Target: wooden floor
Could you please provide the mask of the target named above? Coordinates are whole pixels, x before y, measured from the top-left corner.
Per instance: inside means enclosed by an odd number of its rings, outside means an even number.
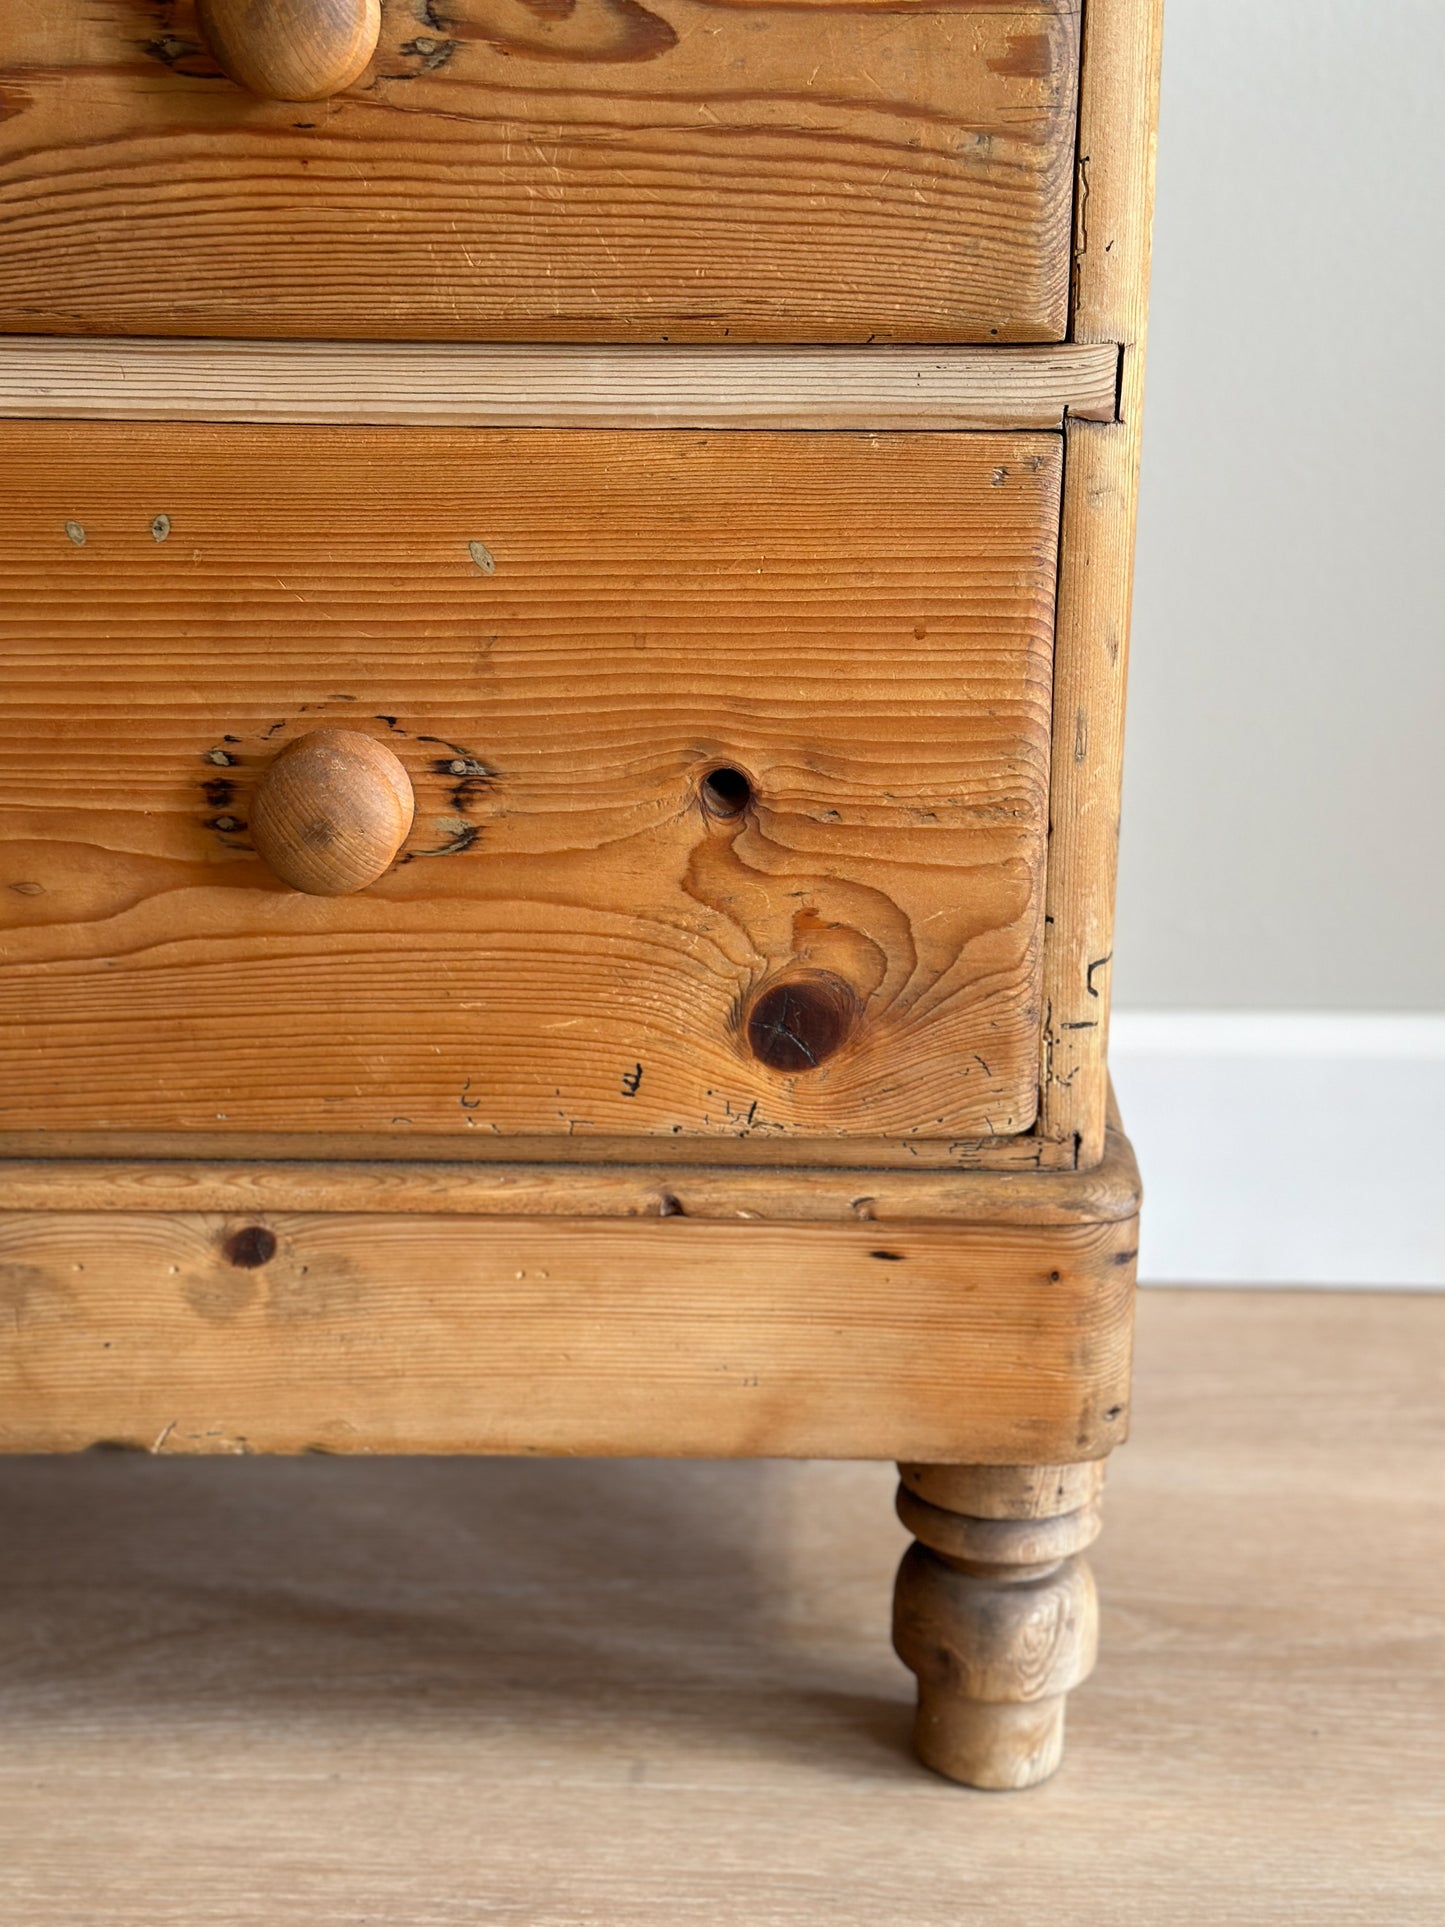
[[[1445,1297],[1153,1292],[1142,1298],[1134,1442],[1115,1461],[1097,1567],[1105,1602],[1105,1657],[1072,1710],[1070,1756],[1059,1779],[1030,1795],[967,1794],[917,1769],[905,1751],[910,1683],[885,1642],[890,1578],[903,1538],[891,1515],[891,1471],[879,1466],[554,1462],[174,1461],[118,1456],[0,1462],[0,1924],[12,1927],[677,1927],[1013,1927],[1436,1926],[1445,1921]]]

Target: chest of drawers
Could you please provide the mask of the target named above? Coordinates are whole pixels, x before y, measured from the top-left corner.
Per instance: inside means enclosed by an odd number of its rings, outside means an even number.
[[[1065,1695],[1093,1663],[1095,1606],[1086,1565],[1104,1460],[1126,1430],[1137,1178],[1108,1101],[1105,1042],[1158,38],[1152,0],[964,0],[946,6],[395,0],[130,0],[74,18],[19,0],[0,30],[0,1444],[12,1450],[578,1452],[895,1457],[913,1549],[900,1572],[895,1642],[919,1680],[922,1758],[975,1785],[1027,1786],[1058,1765]]]

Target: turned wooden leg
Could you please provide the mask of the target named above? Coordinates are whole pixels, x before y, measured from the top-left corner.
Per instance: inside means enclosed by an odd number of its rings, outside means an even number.
[[[900,1465],[899,1515],[916,1540],[901,1563],[895,1590],[894,1646],[919,1681],[915,1747],[924,1763],[950,1778],[981,1788],[1010,1789],[1035,1785],[1061,1764],[1066,1694],[1090,1674],[1097,1649],[1097,1604],[1093,1579],[1080,1554],[1097,1536],[1104,1465],[1100,1462],[1067,1466]]]

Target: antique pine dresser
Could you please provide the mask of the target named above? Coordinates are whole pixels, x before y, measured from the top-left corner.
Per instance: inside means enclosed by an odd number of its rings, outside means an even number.
[[[910,1548],[898,1579],[895,1644],[919,1682],[918,1751],[931,1767],[981,1787],[1025,1786],[1058,1765],[1066,1694],[1091,1668],[1097,1611],[1086,1565],[1105,1459],[1126,1429],[1138,1185],[1109,1102],[1105,1049],[1159,26],[1155,0],[133,0],[6,0],[0,52],[0,1444],[17,1451],[806,1455],[898,1459]]]

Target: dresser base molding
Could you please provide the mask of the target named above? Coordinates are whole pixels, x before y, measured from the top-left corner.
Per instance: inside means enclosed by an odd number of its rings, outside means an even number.
[[[1068,1174],[1098,1165],[1098,1157],[1082,1158],[1077,1137],[1049,1138],[1032,1131],[976,1139],[728,1136],[501,1136],[410,1132],[388,1138],[362,1132],[309,1131],[137,1133],[102,1130],[0,1131],[0,1195],[8,1189],[6,1173],[65,1167],[179,1171],[186,1168],[273,1170],[389,1170],[424,1174],[487,1166],[504,1174],[547,1168],[569,1182],[572,1171],[651,1174],[665,1170],[694,1186],[714,1168],[726,1169],[730,1178],[784,1175],[791,1169],[826,1172],[846,1188],[861,1170],[886,1172],[906,1181],[926,1174],[947,1188],[961,1176]]]
[[[1102,1161],[1086,1172],[1051,1169],[1042,1163],[997,1171],[938,1168],[919,1161],[911,1167],[783,1163],[751,1166],[709,1163],[370,1158],[110,1157],[0,1157],[0,1211],[319,1212],[329,1211],[551,1218],[678,1217],[736,1222],[947,1222],[1063,1224],[1131,1219],[1139,1210],[1139,1178],[1128,1141],[1111,1126]]]
[[[954,1174],[954,1216],[806,1218],[805,1203],[833,1174],[789,1172],[796,1209],[778,1185],[767,1216],[605,1215],[486,1215],[485,1209],[292,1209],[266,1203],[267,1174],[229,1170],[235,1205],[187,1209],[185,1184],[138,1205],[135,1166],[115,1186],[113,1207],[96,1203],[95,1165],[85,1170],[87,1204],[0,1210],[0,1450],[63,1451],[106,1445],[157,1452],[414,1452],[866,1457],[922,1462],[1069,1462],[1102,1458],[1125,1436],[1137,1219],[1127,1142],[1116,1138],[1110,1173],[1039,1174],[1037,1204],[998,1175]],[[738,1178],[755,1205],[764,1173]]]

